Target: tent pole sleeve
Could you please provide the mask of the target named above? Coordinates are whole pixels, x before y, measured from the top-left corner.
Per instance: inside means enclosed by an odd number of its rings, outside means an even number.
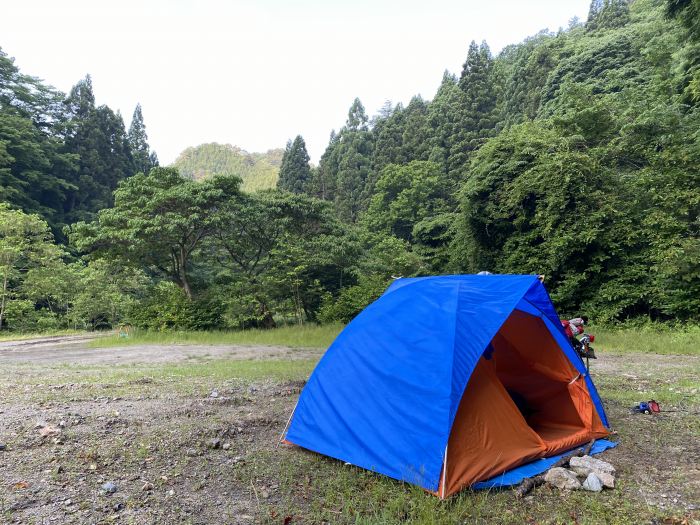
[[[296,410],[299,400],[297,400],[297,402],[294,407],[294,408],[291,412],[287,422],[281,434],[276,447],[277,449],[284,440],[284,438],[291,422],[291,420]]]
[[[445,500],[445,492],[446,476],[447,458],[448,446],[446,445],[445,449],[443,467],[442,480],[441,499]]]

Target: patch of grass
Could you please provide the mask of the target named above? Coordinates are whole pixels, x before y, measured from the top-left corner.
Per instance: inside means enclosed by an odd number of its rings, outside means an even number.
[[[55,330],[41,333],[28,333],[0,332],[0,342],[7,341],[18,341],[30,339],[58,336],[81,335],[85,334],[88,332],[76,330]]]
[[[122,365],[116,367],[71,365],[54,366],[50,370],[50,385],[30,392],[28,397],[35,402],[76,398],[84,399],[98,397],[131,397],[135,391],[151,396],[172,395],[190,395],[225,382],[251,383],[255,381],[270,380],[283,382],[307,379],[316,364],[316,359],[282,360],[226,360],[222,359],[202,362],[191,362],[145,365],[140,364]],[[23,372],[31,366],[13,366],[12,376],[22,384],[31,384],[37,379],[33,374],[25,376]],[[14,388],[12,392],[5,392],[7,399],[24,396],[24,389]],[[33,371],[45,377],[48,370]],[[61,386],[71,386],[64,390]]]
[[[593,326],[590,331],[597,337],[593,346],[607,352],[619,354],[630,353],[648,353],[668,355],[700,355],[700,325],[674,326],[648,324],[637,327],[615,327]]]
[[[323,325],[307,324],[302,326],[292,325],[267,330],[253,329],[237,331],[173,331],[163,332],[136,330],[128,337],[108,336],[91,341],[89,346],[96,348],[151,344],[163,345],[174,344],[225,345],[245,345],[282,346],[296,348],[324,348],[328,347],[344,326],[337,324]]]
[[[262,479],[275,480],[279,485],[279,492],[273,502],[260,503],[258,520],[262,523],[277,524],[286,516],[304,523],[364,524],[368,525],[401,523],[416,524],[491,523],[515,524],[530,523],[569,523],[592,524],[606,523],[635,524],[656,516],[659,512],[649,508],[640,508],[639,503],[626,498],[623,490],[609,491],[592,497],[584,492],[563,493],[546,487],[537,491],[536,497],[523,501],[515,500],[510,489],[486,491],[463,491],[444,501],[421,489],[341,462],[292,447],[273,451],[262,451],[249,455],[244,465],[236,469],[235,476],[244,484],[254,488]]]

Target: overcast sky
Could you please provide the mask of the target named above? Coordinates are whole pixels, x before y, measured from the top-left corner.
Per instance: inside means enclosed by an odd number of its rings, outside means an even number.
[[[251,152],[283,147],[288,139],[300,134],[305,138],[312,160],[316,162],[327,145],[330,130],[342,127],[352,100],[358,95],[371,116],[387,101],[407,103],[415,93],[432,99],[445,69],[459,73],[470,41],[487,40],[493,52],[546,28],[566,27],[574,15],[585,20],[590,0],[345,0],[307,0],[295,1],[269,0],[123,0],[108,2],[92,0],[27,0],[8,2],[0,19],[0,46],[25,71],[66,92],[82,77],[91,74],[97,102],[121,111],[128,127],[135,104],[141,102],[151,146],[156,150],[163,165],[172,162],[182,149],[206,142],[232,143]]]

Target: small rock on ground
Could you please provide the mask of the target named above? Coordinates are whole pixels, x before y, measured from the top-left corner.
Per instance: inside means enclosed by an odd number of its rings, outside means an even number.
[[[601,481],[604,487],[611,488],[615,488],[615,477],[611,474],[606,472],[592,471]]]
[[[573,490],[581,488],[581,484],[574,473],[562,467],[556,467],[547,471],[544,478],[546,482],[560,489],[564,489]]]
[[[572,457],[569,464],[572,468],[580,467],[590,469],[591,471],[604,472],[611,474],[615,474],[615,468],[609,463],[587,455],[580,457]]]
[[[117,491],[117,487],[114,483],[110,482],[106,482],[108,483],[104,483],[101,487],[102,491],[103,491],[108,494],[112,494],[116,492]]]
[[[595,473],[591,472],[583,483],[582,486],[583,489],[594,492],[599,492],[603,490],[603,485],[601,481]]]

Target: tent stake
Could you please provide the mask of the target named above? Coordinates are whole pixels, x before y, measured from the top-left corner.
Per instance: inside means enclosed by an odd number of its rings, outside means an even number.
[[[444,457],[443,468],[442,478],[442,482],[441,499],[445,500],[445,490],[446,476],[447,456],[448,446],[446,445]]]
[[[282,433],[280,437],[276,446],[277,449],[284,439],[285,436],[288,428],[291,422],[291,420],[294,414],[298,404],[299,400],[297,400],[297,402],[294,407],[289,417]]]

